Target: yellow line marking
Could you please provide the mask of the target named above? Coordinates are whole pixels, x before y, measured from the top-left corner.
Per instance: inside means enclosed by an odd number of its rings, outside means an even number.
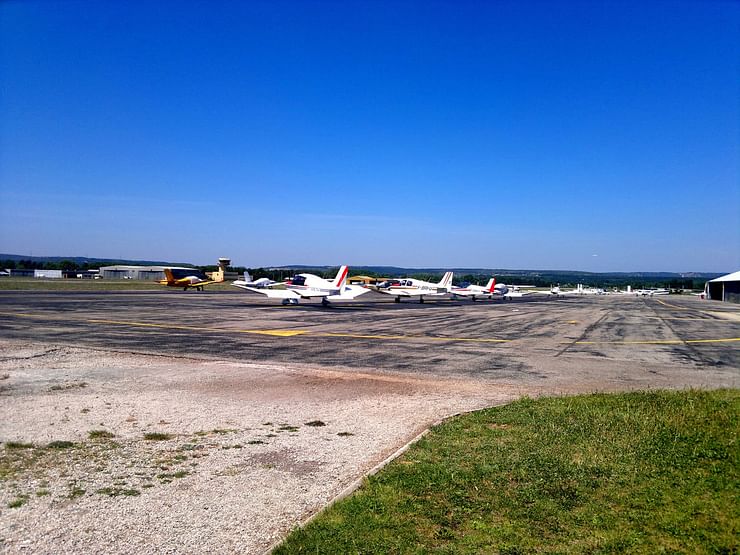
[[[721,339],[700,339],[678,340],[656,340],[614,341],[576,341],[575,344],[586,345],[608,344],[617,345],[622,344],[626,345],[635,344],[653,344],[657,345],[706,343],[711,343],[734,342],[740,341],[740,338],[725,338]]]
[[[413,340],[443,342],[505,343],[513,341],[508,339],[429,336],[364,334],[333,332],[315,332],[304,330],[283,330],[273,329],[255,330],[181,325],[101,319],[78,319],[75,321],[96,324],[100,324],[190,331],[209,332],[253,334],[280,337],[291,337],[301,335],[320,337],[331,337],[363,339],[396,340],[406,341]],[[718,339],[657,340],[613,341],[589,341],[563,342],[563,344],[592,345],[604,344],[621,345],[660,345],[683,344],[740,342],[740,338],[720,338]],[[62,316],[56,315],[32,314],[0,312],[0,315],[36,319],[57,319]]]
[[[380,335],[360,334],[321,332],[317,332],[312,334],[314,335],[325,337],[343,337],[363,339],[363,338],[372,339],[395,340],[411,340],[416,339],[434,341],[462,341],[488,343],[501,343],[510,342],[513,340],[504,339],[482,338],[468,338],[454,337],[432,336],[396,335]]]
[[[97,324],[122,325],[136,327],[142,327],[161,328],[194,331],[209,331],[213,328],[204,328],[200,327],[171,324],[162,324],[138,322],[98,319],[83,319],[78,321]]]
[[[667,307],[672,308],[679,310],[689,310],[689,308],[683,307],[681,307],[667,303],[659,299],[655,299],[657,302]]]
[[[238,330],[239,332],[246,333],[260,334],[281,337],[290,337],[305,334],[310,332],[303,330]]]
[[[97,324],[114,325],[149,328],[206,332],[234,333],[266,335],[280,337],[290,337],[300,335],[309,335],[319,337],[341,337],[363,339],[398,340],[447,341],[462,341],[484,343],[503,343],[512,341],[506,339],[445,337],[433,336],[391,335],[358,334],[333,332],[313,332],[305,330],[255,330],[213,327],[191,326],[183,325],[100,319],[76,319],[77,322]],[[0,315],[21,317],[35,319],[58,319],[58,315],[52,315],[13,313],[6,313],[0,312]]]
[[[723,322],[720,320],[708,317],[701,317],[697,318],[687,317],[672,317],[650,316],[643,316],[647,319],[669,320],[676,321],[674,320],[681,321],[709,321],[717,323]]]
[[[226,328],[206,327],[188,326],[172,324],[163,324],[126,321],[107,320],[91,319],[83,321],[94,323],[99,323],[137,327],[148,327],[166,329],[171,329],[193,331],[224,332],[267,335],[285,337],[287,337],[310,333],[304,330],[251,330]]]
[[[686,340],[685,343],[704,343],[727,342],[731,342],[740,341],[740,338],[728,338],[724,339],[706,339],[690,340]]]

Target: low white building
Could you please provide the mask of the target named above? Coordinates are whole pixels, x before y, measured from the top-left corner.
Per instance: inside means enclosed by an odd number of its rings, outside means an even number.
[[[705,294],[707,299],[718,300],[728,302],[736,303],[740,304],[740,270],[714,279],[705,283]]]
[[[58,279],[60,279],[63,277],[62,270],[40,270],[36,269],[38,270],[34,270],[34,278]]]

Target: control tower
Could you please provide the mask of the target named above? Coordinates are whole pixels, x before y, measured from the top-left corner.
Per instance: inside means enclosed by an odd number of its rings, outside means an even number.
[[[218,259],[218,270],[210,274],[210,279],[216,282],[223,282],[226,276],[226,271],[227,267],[231,264],[231,259],[223,257]]]

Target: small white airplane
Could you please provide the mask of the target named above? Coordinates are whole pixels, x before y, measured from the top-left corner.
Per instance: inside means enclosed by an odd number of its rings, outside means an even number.
[[[496,290],[496,285],[495,278],[491,277],[485,286],[469,285],[466,287],[452,287],[451,292],[453,298],[462,297],[469,297],[473,301],[475,301],[477,297],[492,299],[494,296],[498,297],[502,297],[501,289]]]
[[[424,296],[441,296],[451,292],[452,284],[453,272],[446,272],[440,281],[437,284],[411,278],[394,279],[378,284],[376,290],[381,293],[395,296],[395,302],[400,302],[402,297],[419,297],[419,303],[424,303]]]
[[[232,284],[236,286],[245,288],[249,287],[260,288],[265,288],[273,285],[278,283],[274,281],[267,278],[261,278],[254,280],[247,270],[243,273],[244,280],[235,280]]]
[[[261,287],[248,285],[236,280],[232,285],[250,291],[265,295],[269,298],[281,299],[283,305],[296,304],[302,299],[320,298],[323,306],[327,306],[332,301],[348,301],[370,291],[362,286],[347,284],[348,266],[341,266],[334,280],[328,280],[315,275],[306,273],[298,274],[284,283],[275,283]]]
[[[550,294],[550,292],[535,291],[533,290],[535,286],[531,285],[517,285],[500,283],[495,285],[495,294],[502,297],[505,300],[509,300],[522,297],[526,295],[537,294],[544,294],[542,293]]]
[[[661,288],[663,289],[643,289],[635,290],[634,292],[636,296],[654,296],[667,295],[671,292],[667,289]]]
[[[559,286],[551,288],[550,292],[552,295],[563,296],[568,296],[577,295],[581,296],[586,295],[605,295],[606,293],[604,289],[591,287],[586,287],[582,284],[577,284],[576,289],[570,290],[561,290]]]

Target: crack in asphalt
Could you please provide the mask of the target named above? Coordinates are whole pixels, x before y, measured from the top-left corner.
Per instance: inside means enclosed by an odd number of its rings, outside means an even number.
[[[599,319],[588,326],[579,337],[570,342],[553,356],[553,358],[559,357],[579,342],[591,331],[597,327],[610,313],[610,309],[606,309],[604,314]]]

